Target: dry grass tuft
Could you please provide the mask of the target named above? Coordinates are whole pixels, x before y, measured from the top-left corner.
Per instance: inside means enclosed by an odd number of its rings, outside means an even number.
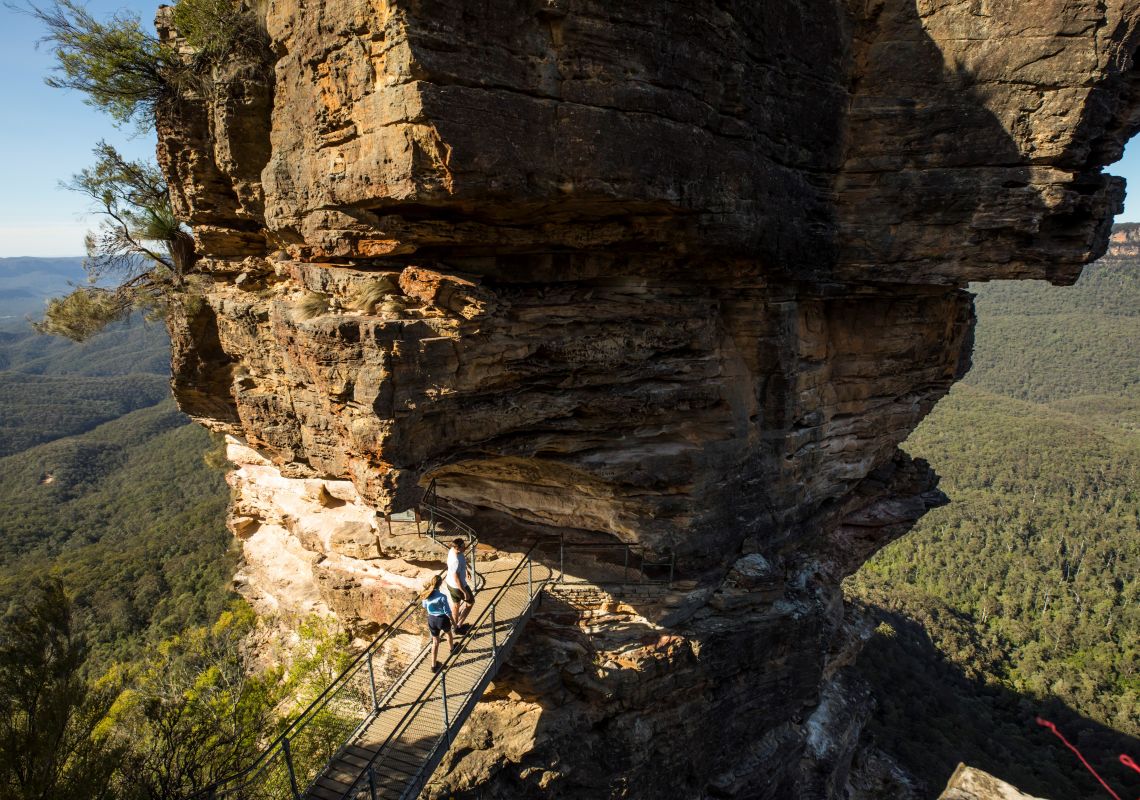
[[[309,320],[328,313],[332,310],[332,298],[328,295],[309,291],[296,301],[294,309],[296,318],[302,321]]]
[[[370,280],[361,285],[353,295],[351,301],[351,307],[366,314],[374,314],[377,308],[386,300],[393,299],[393,295],[399,295],[399,290],[392,278],[387,276],[383,276]]]

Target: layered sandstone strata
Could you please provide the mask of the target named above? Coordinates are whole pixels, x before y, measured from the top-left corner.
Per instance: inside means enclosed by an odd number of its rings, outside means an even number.
[[[166,111],[160,125],[160,157],[179,210],[199,238],[199,297],[172,316],[175,394],[186,412],[241,442],[233,525],[246,544],[245,592],[266,610],[332,610],[359,629],[386,621],[430,567],[431,557],[387,531],[387,513],[412,508],[433,479],[441,498],[478,525],[485,545],[511,551],[542,535],[633,543],[652,557],[676,557],[678,582],[670,593],[585,602],[552,599],[433,791],[499,797],[840,797],[866,705],[844,670],[858,643],[845,617],[838,582],[942,498],[931,469],[897,447],[968,366],[973,318],[966,281],[1025,276],[1066,283],[1104,249],[1123,183],[1102,173],[1140,123],[1133,58],[1138,0],[1010,2],[896,0],[689,4],[650,0],[527,0],[523,3],[272,1],[266,13],[269,64],[226,64],[210,97]]]

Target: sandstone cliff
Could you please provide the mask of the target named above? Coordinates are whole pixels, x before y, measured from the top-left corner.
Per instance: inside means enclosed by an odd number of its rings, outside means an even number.
[[[845,618],[838,582],[941,501],[931,468],[897,447],[968,367],[973,317],[966,281],[1035,277],[1066,284],[1104,250],[1124,185],[1102,172],[1139,126],[1137,0],[805,0],[799,4],[569,0],[374,2],[271,0],[265,14],[273,79],[258,65],[235,63],[219,71],[215,96],[167,111],[159,122],[160,160],[200,249],[198,299],[172,318],[175,393],[183,410],[233,438],[234,531],[246,544],[241,586],[262,610],[331,610],[362,631],[388,619],[430,567],[384,515],[413,507],[433,479],[445,501],[476,523],[486,546],[511,551],[540,535],[635,543],[651,557],[676,557],[678,583],[665,595],[553,597],[430,791],[502,797],[840,797],[867,703],[844,669],[858,645],[857,624]]]

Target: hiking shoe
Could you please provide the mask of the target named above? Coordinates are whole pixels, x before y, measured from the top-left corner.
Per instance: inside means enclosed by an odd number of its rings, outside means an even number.
[[[460,636],[465,635],[469,633],[471,629],[471,624],[464,623],[456,627],[456,631]]]
[[[438,672],[442,669],[442,665],[439,661],[432,663],[432,670],[433,674]]]

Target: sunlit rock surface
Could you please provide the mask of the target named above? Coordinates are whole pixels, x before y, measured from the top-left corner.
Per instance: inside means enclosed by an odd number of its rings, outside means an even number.
[[[968,367],[973,316],[967,281],[1019,277],[1070,283],[1105,247],[1123,183],[1102,173],[1140,124],[1134,57],[1138,1],[938,2],[808,0],[800,4],[573,0],[272,3],[266,8],[270,66],[229,64],[211,102],[184,103],[159,120],[160,159],[201,250],[196,298],[172,315],[175,393],[185,412],[236,439],[232,525],[247,552],[240,585],[260,609],[331,610],[361,632],[389,620],[438,562],[387,527],[387,514],[413,508],[434,479],[441,499],[476,525],[487,547],[521,551],[535,537],[631,542],[653,558],[676,557],[676,585],[668,593],[550,598],[428,793],[490,797],[841,797],[867,702],[845,670],[859,647],[859,621],[845,618],[838,582],[943,498],[930,467],[897,447]]]
[[[960,763],[938,800],[1041,800],[1043,799],[1023,793],[1009,784],[987,773]]]

